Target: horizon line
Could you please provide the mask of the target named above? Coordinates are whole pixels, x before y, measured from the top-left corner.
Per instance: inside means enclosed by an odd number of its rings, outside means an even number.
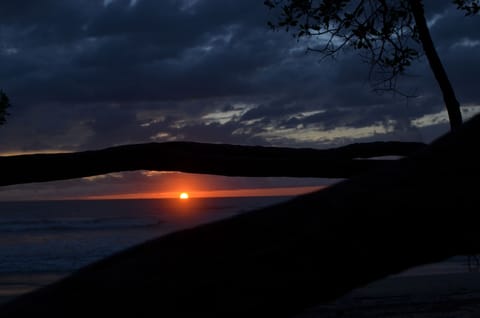
[[[300,195],[320,190],[329,187],[326,185],[319,186],[284,187],[262,188],[251,188],[239,189],[217,190],[185,191],[153,192],[133,193],[98,195],[89,196],[64,198],[64,200],[110,200],[133,199],[174,199],[179,198],[180,193],[185,192],[189,193],[190,199],[201,198],[253,197],[265,197],[288,196],[293,196]]]

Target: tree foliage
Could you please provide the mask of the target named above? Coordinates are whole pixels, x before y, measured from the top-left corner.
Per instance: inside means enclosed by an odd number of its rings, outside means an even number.
[[[411,63],[422,55],[421,42],[412,9],[412,3],[421,0],[278,0],[266,0],[265,5],[272,9],[277,11],[278,21],[268,23],[274,29],[284,28],[288,31],[293,31],[295,36],[299,38],[306,36],[319,36],[319,41],[308,50],[322,53],[326,56],[332,56],[344,48],[349,47],[363,51],[361,53],[373,67],[376,75],[381,75],[382,82],[387,84],[388,89],[394,88],[395,80],[399,74],[402,74]],[[468,16],[479,13],[479,0],[452,0],[458,9],[464,10]]]
[[[457,9],[459,9],[465,11],[465,15],[469,16],[470,15],[475,15],[479,13],[480,11],[480,2],[477,0],[453,0],[453,3],[457,5]]]
[[[265,1],[266,5],[273,9],[281,9],[277,23],[268,22],[273,29],[284,28],[288,31],[293,31],[296,37],[313,36],[320,36],[319,40],[314,47],[310,47],[309,50],[322,53],[326,56],[332,56],[347,46],[367,52],[363,56],[368,57],[368,62],[384,75],[385,81],[392,87],[394,79],[410,65],[413,60],[419,57],[419,52],[416,47],[419,40],[418,33],[414,25],[408,2],[404,1],[371,1],[365,0],[353,1],[349,0],[329,1],[287,0],[289,1]]]
[[[425,16],[422,0],[265,0],[265,5],[276,12],[278,17],[277,22],[269,22],[270,27],[277,29],[283,28],[287,30],[292,30],[297,38],[308,36],[317,36],[318,42],[308,50],[319,52],[326,56],[333,56],[347,46],[361,51],[361,55],[372,65],[370,75],[379,78],[384,85],[383,89],[394,90],[398,75],[403,74],[410,65],[424,53],[440,87],[449,116],[452,130],[457,129],[462,123],[460,105],[433,43]],[[458,9],[464,11],[467,16],[477,15],[480,10],[479,0],[451,0]]]
[[[6,120],[6,116],[8,115],[7,108],[11,107],[10,106],[10,102],[9,98],[4,92],[0,90],[0,125],[4,124]]]

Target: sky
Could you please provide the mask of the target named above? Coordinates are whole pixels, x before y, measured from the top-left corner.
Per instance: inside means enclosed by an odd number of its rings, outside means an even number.
[[[13,105],[6,125],[0,127],[0,155],[43,152],[64,152],[99,149],[122,144],[173,141],[190,141],[252,145],[323,148],[379,140],[422,141],[429,142],[448,131],[448,124],[440,93],[425,59],[417,61],[398,82],[398,89],[413,97],[375,91],[368,77],[369,67],[355,51],[347,50],[333,59],[321,59],[318,54],[306,52],[306,48],[320,39],[296,40],[290,33],[269,30],[266,22],[276,18],[259,0],[92,0],[1,0],[0,8],[0,88],[8,94]],[[297,186],[310,187],[328,184],[329,180],[317,179],[263,178],[233,178],[139,171],[66,181],[14,186],[0,188],[0,200],[92,197],[138,193],[163,193],[181,191],[217,191]],[[427,17],[435,44],[461,102],[464,115],[468,118],[480,110],[480,91],[477,86],[480,70],[480,17],[464,17],[448,0],[427,0],[426,6]]]

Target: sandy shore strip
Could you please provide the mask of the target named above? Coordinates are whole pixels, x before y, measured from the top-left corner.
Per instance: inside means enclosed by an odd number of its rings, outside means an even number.
[[[337,317],[408,317],[451,317],[459,318],[480,316],[480,272],[460,273],[436,275],[412,276],[395,276],[371,284],[365,287],[357,289],[345,296],[331,303],[315,307],[296,317],[296,318]]]

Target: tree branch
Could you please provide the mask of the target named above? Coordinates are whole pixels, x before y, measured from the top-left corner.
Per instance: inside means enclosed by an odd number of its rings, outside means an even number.
[[[72,153],[27,155],[0,157],[0,186],[24,183],[49,181],[85,177],[115,172],[139,170],[173,171],[230,176],[266,177],[271,176],[342,178],[346,178],[390,162],[389,160],[353,160],[357,158],[363,158],[394,155],[404,156],[426,146],[421,143],[381,142],[362,144],[354,144],[334,149],[321,150],[229,145],[225,144],[210,144],[186,142],[168,142],[130,145],[114,147],[101,150]]]

